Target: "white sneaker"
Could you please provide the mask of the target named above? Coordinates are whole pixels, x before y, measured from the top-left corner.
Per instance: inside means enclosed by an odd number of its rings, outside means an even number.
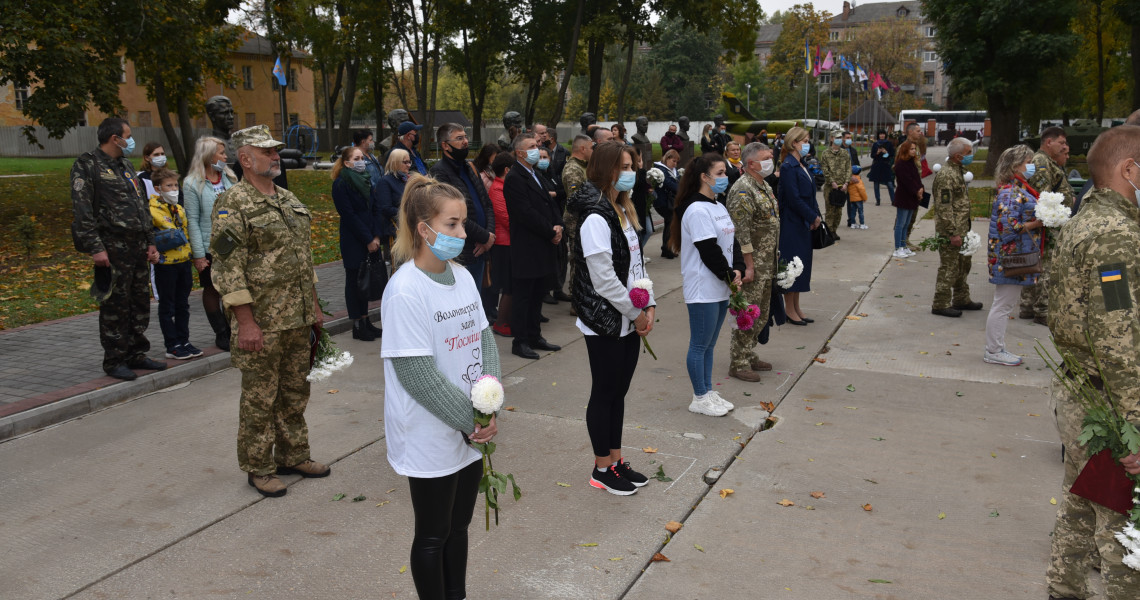
[[[859,229],[864,230],[868,229],[868,226],[865,224],[860,224],[859,227]]]
[[[648,264],[649,263],[651,262],[651,258],[647,256],[643,256],[644,263]]]
[[[732,411],[735,407],[734,405],[719,395],[719,393],[715,391],[710,391],[708,394],[713,397],[713,400],[728,411]]]
[[[726,415],[728,410],[715,401],[714,397],[710,393],[703,396],[698,396],[694,395],[693,399],[688,409],[691,412],[711,416],[720,417]]]
[[[990,364],[996,364],[1006,366],[1018,366],[1022,364],[1023,360],[1020,356],[1011,353],[1005,350],[995,353],[984,352],[983,361]]]
[[[904,257],[911,257],[916,255],[916,253],[905,246],[904,248],[901,248],[902,252],[904,253]]]
[[[860,228],[855,224],[853,223],[849,225],[850,230],[851,229],[856,229]]]
[[[905,258],[906,256],[907,255],[903,254],[901,249],[900,248],[896,248],[893,252],[891,256],[893,257],[891,258]]]

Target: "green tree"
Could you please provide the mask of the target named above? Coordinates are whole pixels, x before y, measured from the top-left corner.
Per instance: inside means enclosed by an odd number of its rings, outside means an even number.
[[[670,111],[675,117],[687,116],[694,120],[701,120],[710,117],[709,102],[719,106],[719,96],[713,97],[710,92],[709,85],[717,75],[719,60],[723,50],[719,33],[702,34],[676,19],[660,22],[661,32],[659,40],[645,55],[644,63],[647,69],[659,72],[670,99]]]
[[[1053,82],[1046,70],[1048,65],[1062,65],[1072,56],[1077,39],[1067,28],[1075,13],[1075,4],[1067,0],[1041,0],[1035,3],[1030,15],[1020,0],[924,0],[924,15],[936,28],[936,45],[946,74],[951,78],[956,91],[979,89],[986,94],[989,114],[992,121],[991,149],[986,164],[986,173],[992,173],[1000,153],[1019,140],[1021,102],[1035,94],[1047,93]],[[1040,68],[1026,68],[1037,64]]]
[[[507,0],[480,0],[477,10],[471,0],[447,0],[441,4],[440,12],[445,22],[444,29],[458,31],[458,37],[446,46],[443,57],[445,64],[464,76],[469,96],[470,114],[474,123],[481,123],[487,94],[490,83],[502,74],[505,55],[511,44],[511,23],[508,19],[496,18],[471,18],[477,11],[486,15],[508,15],[515,3]],[[478,144],[482,142],[480,127],[475,127],[473,133],[474,141]]]

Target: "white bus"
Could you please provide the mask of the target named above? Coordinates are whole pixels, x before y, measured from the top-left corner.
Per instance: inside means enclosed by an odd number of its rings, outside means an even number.
[[[964,133],[965,137],[972,140],[984,135],[984,124],[988,116],[986,111],[914,110],[904,110],[899,112],[898,123],[899,130],[903,131],[908,122],[914,122],[924,128],[924,134],[943,143],[954,137],[955,131]],[[927,125],[930,120],[934,120],[936,124],[936,131],[932,134],[926,130]]]

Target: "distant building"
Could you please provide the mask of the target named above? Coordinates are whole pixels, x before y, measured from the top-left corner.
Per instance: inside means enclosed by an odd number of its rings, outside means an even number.
[[[935,27],[925,20],[921,13],[921,0],[909,0],[855,4],[845,0],[842,12],[830,19],[829,44],[822,49],[824,56],[828,50],[838,53],[843,42],[852,39],[857,28],[875,22],[890,19],[905,19],[913,21],[922,38],[928,42],[922,53],[919,72],[915,81],[893,81],[904,92],[912,94],[938,107],[945,107],[950,86],[950,79],[942,72],[942,62],[934,49]],[[767,62],[772,48],[782,29],[781,24],[762,25],[757,32],[754,54],[762,64]],[[830,74],[822,74],[820,83],[829,83]]]

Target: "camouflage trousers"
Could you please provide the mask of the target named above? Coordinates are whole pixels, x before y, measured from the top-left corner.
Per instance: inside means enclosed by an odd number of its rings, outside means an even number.
[[[572,254],[576,238],[577,238],[579,225],[577,215],[567,210],[563,215],[563,242],[565,242],[568,253],[568,257],[565,277],[561,280],[571,282],[571,288],[573,285],[575,268]]]
[[[770,315],[770,305],[772,289],[772,273],[758,274],[753,281],[742,284],[741,291],[747,303],[757,305],[761,311],[761,315],[755,322],[753,329],[746,331],[736,329],[732,330],[730,350],[730,370],[745,371],[751,370],[751,363],[760,360],[754,349],[757,344],[757,337]],[[730,313],[725,319],[734,319]]]
[[[825,215],[825,222],[828,228],[833,232],[838,232],[841,220],[843,219],[844,207],[842,206],[837,207],[830,204],[825,197],[824,202],[826,204]]]
[[[939,249],[940,262],[935,285],[935,292],[932,305],[932,309],[941,309],[953,306],[961,306],[971,302],[969,287],[966,280],[972,264],[972,257],[960,255],[960,247],[953,247],[948,244]]]
[[[150,321],[150,271],[147,256],[147,242],[144,234],[130,234],[114,233],[101,236],[115,276],[110,295],[100,304],[99,315],[100,342],[104,350],[103,369],[108,372],[120,365],[128,365],[143,359],[150,348],[150,343],[145,334]]]
[[[1053,380],[1051,398],[1056,409],[1058,430],[1065,452],[1062,497],[1052,538],[1050,562],[1046,575],[1047,589],[1050,596],[1061,598],[1090,598],[1087,576],[1098,555],[1104,584],[1104,597],[1109,600],[1140,599],[1140,572],[1122,564],[1124,549],[1113,536],[1127,524],[1126,516],[1076,495],[1068,491],[1088,460],[1085,448],[1077,442],[1085,412],[1078,400],[1069,393],[1060,382]]]
[[[310,384],[306,379],[310,371],[310,326],[274,332],[263,332],[264,344],[260,352],[250,352],[239,349],[238,330],[236,326],[232,328],[231,349],[231,363],[242,372],[242,389],[239,412],[239,426],[237,440],[237,453],[240,469],[256,475],[265,475],[275,472],[277,466],[293,466],[310,458],[307,426],[304,416],[310,393]]]
[[[1023,287],[1020,305],[1020,313],[1027,315],[1031,313],[1035,317],[1048,317],[1048,273],[1049,257],[1047,253],[1042,260],[1042,267],[1044,271],[1038,275],[1036,283],[1030,286]]]

